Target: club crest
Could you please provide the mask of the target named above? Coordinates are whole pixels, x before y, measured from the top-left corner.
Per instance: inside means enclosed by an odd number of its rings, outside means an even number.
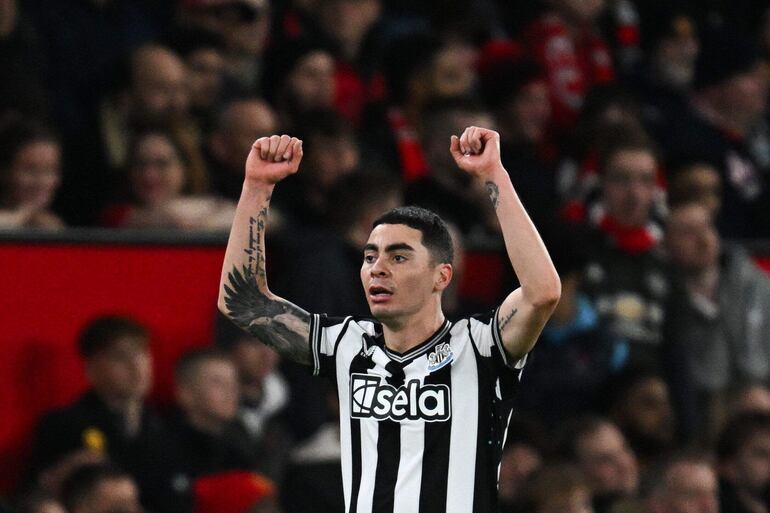
[[[435,347],[434,351],[428,354],[428,364],[427,368],[430,373],[440,369],[453,361],[454,355],[450,346],[448,343],[441,343]]]

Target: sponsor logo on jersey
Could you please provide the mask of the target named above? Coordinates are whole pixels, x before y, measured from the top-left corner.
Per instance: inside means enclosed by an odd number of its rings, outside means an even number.
[[[352,374],[350,387],[351,407],[351,417],[360,419],[371,418],[378,420],[390,419],[395,421],[410,420],[423,420],[428,422],[447,421],[451,416],[450,388],[443,384],[421,384],[419,379],[410,380],[397,388],[385,383],[380,376],[364,374]]]
[[[441,343],[435,347],[435,350],[428,355],[428,364],[427,368],[428,372],[433,372],[452,362],[454,357],[453,353],[449,344],[447,343]]]

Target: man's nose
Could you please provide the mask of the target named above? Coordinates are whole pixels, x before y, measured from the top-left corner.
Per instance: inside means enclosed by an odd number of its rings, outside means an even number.
[[[377,258],[371,267],[370,271],[373,276],[381,276],[387,274],[388,270],[382,258]]]

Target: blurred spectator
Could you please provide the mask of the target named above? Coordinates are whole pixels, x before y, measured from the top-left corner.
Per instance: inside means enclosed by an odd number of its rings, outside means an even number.
[[[746,413],[737,416],[731,420],[721,434],[718,444],[717,451],[719,462],[720,486],[720,513],[765,513],[770,511],[770,415],[763,413]]]
[[[22,498],[16,506],[15,512],[19,513],[67,513],[64,507],[54,494],[39,492],[33,492]]]
[[[494,127],[492,116],[479,105],[472,101],[461,98],[454,98],[428,104],[425,108],[421,134],[429,174],[408,184],[406,192],[406,203],[431,209],[456,226],[464,237],[489,235],[499,233],[499,225],[489,201],[487,193],[482,183],[458,169],[448,149],[450,136],[460,134],[468,126]]]
[[[240,197],[244,176],[244,164],[253,144],[258,138],[272,135],[278,132],[277,117],[271,106],[259,98],[246,98],[232,101],[224,105],[211,134],[208,139],[207,153],[212,189],[217,193],[229,199],[236,200]]]
[[[530,357],[527,372],[522,375],[521,388],[517,401],[523,410],[542,419],[547,425],[553,427],[576,415],[597,409],[602,393],[609,378],[625,365],[628,351],[626,341],[613,338],[605,325],[601,323],[596,308],[581,290],[582,272],[586,264],[587,256],[581,248],[582,232],[570,227],[549,225],[542,232],[562,282],[561,298]]]
[[[643,114],[650,131],[654,133],[670,124],[672,119],[685,113],[688,108],[688,101],[695,75],[696,62],[700,49],[700,43],[694,18],[684,9],[671,2],[658,2],[644,6],[642,24],[642,40],[647,56],[645,66],[629,85],[633,90],[637,91],[644,107]]]
[[[704,206],[694,203],[686,203],[672,208],[667,227],[666,244],[671,260],[682,272],[687,292],[685,300],[671,321],[671,343],[675,345],[675,361],[681,378],[688,381],[679,391],[681,404],[689,405],[688,414],[694,416],[686,419],[686,433],[713,433],[715,421],[719,419],[718,407],[730,385],[744,381],[767,381],[770,377],[770,347],[767,335],[770,331],[770,280],[750,259],[744,250],[736,246],[722,246],[711,217]]]
[[[275,47],[267,55],[263,83],[264,97],[276,107],[281,125],[294,133],[303,129],[306,113],[321,110],[333,110],[335,89],[334,74],[334,59],[328,48],[314,41],[308,40],[292,40]]]
[[[558,168],[556,181],[558,193],[566,203],[562,211],[570,220],[582,219],[592,204],[599,200],[601,191],[600,174],[601,157],[616,141],[623,134],[633,135],[644,132],[641,120],[641,108],[635,98],[624,89],[612,86],[594,88],[587,96],[577,124],[571,137],[562,146],[563,159]],[[662,191],[655,191],[656,201],[652,209],[657,210],[663,199]]]
[[[317,21],[319,30],[317,36],[329,46],[335,59],[334,68],[335,91],[334,102],[335,109],[347,120],[357,125],[360,121],[368,94],[367,90],[369,78],[374,71],[372,65],[376,51],[377,27],[383,7],[381,0],[326,0],[321,2],[315,2],[310,4],[311,18]]]
[[[541,469],[534,477],[529,487],[529,493],[531,500],[533,513],[595,513],[591,501],[592,496],[590,488],[584,476],[577,467],[567,464],[554,464]]]
[[[601,418],[586,417],[572,421],[564,429],[561,451],[563,455],[578,465],[588,481],[593,497],[594,509],[596,513],[610,512],[614,504],[623,499],[635,497],[638,491],[639,481],[639,472],[636,458],[620,430],[612,423]]]
[[[671,291],[667,265],[657,250],[663,232],[651,216],[657,188],[657,158],[655,150],[646,134],[633,130],[619,130],[610,135],[599,158],[601,197],[588,211],[587,220],[591,230],[586,240],[589,254],[582,287],[598,310],[601,322],[606,322],[613,336],[627,341],[630,347],[627,362],[658,366],[667,304]]]
[[[189,123],[190,97],[187,82],[189,78],[187,68],[179,56],[169,48],[157,45],[146,45],[132,52],[130,60],[130,82],[114,96],[103,103],[100,115],[101,123],[101,136],[108,163],[113,168],[121,168],[127,160],[130,140],[137,129],[149,126],[177,127]]]
[[[173,39],[169,41],[169,46],[179,53],[180,57],[184,60],[187,70],[189,94],[190,110],[202,131],[208,133],[215,121],[216,114],[225,92],[225,45],[221,37],[213,33],[201,30],[189,30],[173,35]]]
[[[224,61],[229,87],[236,95],[253,95],[258,93],[260,76],[263,70],[263,53],[269,36],[271,16],[271,0],[184,0],[178,3],[179,7],[177,14],[178,32],[193,31],[207,31],[219,37],[224,43]]]
[[[481,90],[486,102],[494,111],[496,123],[500,127],[502,152],[505,167],[509,170],[514,187],[533,221],[540,227],[545,222],[553,218],[557,209],[557,189],[555,181],[555,168],[556,149],[550,140],[551,107],[547,79],[536,63],[523,55],[524,50],[511,43],[493,42],[483,48],[480,66]]]
[[[250,336],[223,316],[218,316],[215,325],[215,334],[217,346],[227,352],[236,368],[238,376],[240,401],[235,429],[241,432],[248,441],[259,471],[274,478],[279,476],[285,461],[290,441],[285,424],[280,416],[288,402],[290,390],[286,381],[278,370],[280,357],[273,349],[263,344],[256,338]]]
[[[387,100],[373,107],[370,112],[364,130],[369,147],[378,154],[387,165],[398,170],[406,184],[429,174],[429,167],[420,136],[423,117],[432,103],[457,97],[470,95],[475,81],[473,70],[474,52],[465,43],[439,38],[433,34],[414,31],[393,40],[383,49],[382,69],[387,93]]]
[[[30,464],[33,477],[42,471],[68,459],[74,451],[102,453],[124,468],[138,481],[146,507],[152,508],[162,501],[158,482],[166,457],[166,434],[157,417],[144,404],[152,382],[151,355],[149,349],[149,335],[145,327],[126,317],[107,316],[97,318],[85,327],[78,340],[78,347],[85,364],[86,375],[90,389],[73,404],[45,415],[37,427]],[[78,461],[94,461],[90,458],[78,456]]]
[[[58,138],[50,131],[34,122],[12,116],[8,116],[0,127],[0,228],[45,228],[52,229],[64,227],[63,222],[50,209],[61,181],[61,148]]]
[[[129,150],[127,179],[128,183],[127,202],[113,204],[103,213],[103,221],[107,226],[129,228],[175,228],[205,230],[224,229],[231,224],[235,206],[233,202],[216,196],[204,195],[207,179],[202,157],[198,151],[190,152],[185,144],[171,132],[160,129],[150,129],[138,133]]]
[[[501,460],[499,476],[499,494],[500,512],[505,513],[522,513],[528,509],[530,484],[533,477],[544,465],[542,426],[526,417],[522,418],[518,415],[510,421],[506,443]]]
[[[640,462],[640,466],[645,467],[657,459],[673,450],[675,443],[675,417],[668,386],[662,375],[648,369],[632,369],[608,383],[612,398],[609,407],[609,417],[620,428]]]
[[[228,355],[212,348],[190,350],[178,360],[175,370],[176,397],[179,410],[172,415],[168,423],[172,437],[165,450],[172,469],[170,481],[164,484],[175,497],[174,502],[180,505],[180,511],[193,511],[195,478],[231,470],[250,470],[255,466],[254,455],[250,453],[248,443],[242,433],[234,428],[238,412],[239,396],[237,370]]]
[[[336,513],[344,510],[343,484],[342,480],[339,414],[339,407],[336,389],[327,381],[322,382],[321,391],[328,417],[322,426],[309,438],[296,446],[292,452],[282,485],[281,503],[284,513]],[[300,489],[303,493],[296,493]]]
[[[3,74],[3,79],[0,83],[0,120],[10,111],[19,111],[38,118],[45,118],[49,109],[47,92],[42,83],[44,62],[39,39],[30,23],[25,11],[21,10],[18,0],[5,0],[0,6],[0,68]]]
[[[82,466],[74,471],[65,482],[62,491],[62,500],[69,513],[140,513],[144,511],[139,500],[139,491],[135,482],[131,475],[109,464],[91,464]]]
[[[355,132],[338,114],[330,110],[308,112],[304,117],[302,124],[297,130],[296,134],[303,142],[303,153],[302,172],[294,175],[282,182],[283,188],[276,190],[271,204],[280,212],[296,224],[310,226],[322,226],[331,206],[329,199],[330,190],[340,179],[357,171],[361,162],[361,156]]]
[[[722,182],[719,172],[713,165],[703,162],[692,162],[676,169],[669,175],[668,194],[668,202],[672,205],[688,203],[698,203],[705,207],[712,219],[717,219],[722,205]]]
[[[757,237],[770,235],[770,209],[766,208],[770,192],[770,130],[763,119],[767,105],[768,81],[756,48],[742,36],[723,32],[704,33],[702,47],[696,66],[695,91],[691,99],[692,108],[686,115],[673,118],[666,130],[659,131],[657,135],[670,160],[676,162],[697,160],[709,163],[719,170],[723,186],[722,207],[717,223],[721,234],[727,238]]]
[[[538,19],[526,30],[524,37],[527,45],[537,61],[545,71],[549,82],[555,125],[560,130],[565,130],[571,127],[576,120],[586,95],[592,87],[614,81],[614,68],[608,47],[598,31],[596,24],[605,9],[605,0],[548,0],[550,10]]]
[[[685,455],[679,455],[667,459],[649,473],[649,481],[646,485],[645,498],[649,513],[719,513],[718,483],[716,473],[711,463],[702,457]]]

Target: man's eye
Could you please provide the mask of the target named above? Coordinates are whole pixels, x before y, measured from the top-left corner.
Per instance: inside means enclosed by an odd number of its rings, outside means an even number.
[[[364,257],[364,261],[367,263],[373,263],[375,259],[376,258],[372,255],[365,255]]]
[[[400,255],[395,255],[394,258],[395,261],[398,262],[403,262],[407,260],[404,256]]]

